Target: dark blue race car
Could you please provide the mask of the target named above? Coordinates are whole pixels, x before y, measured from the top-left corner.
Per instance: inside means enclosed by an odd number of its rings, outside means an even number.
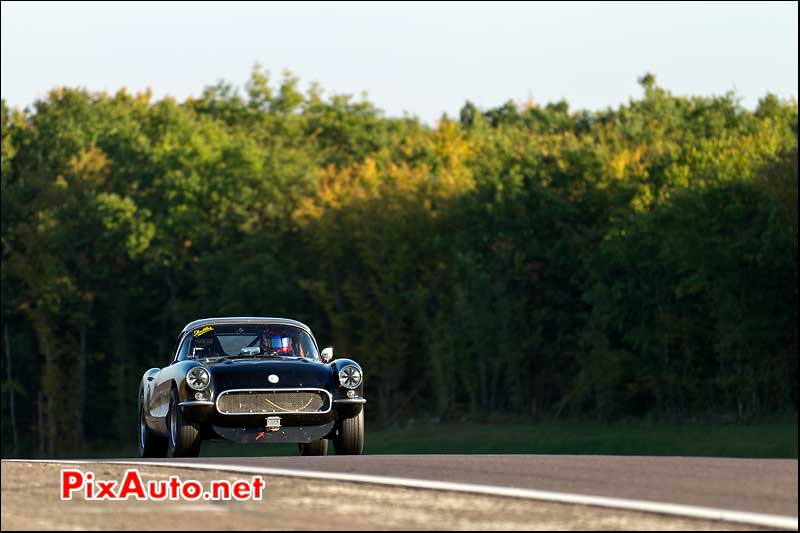
[[[252,317],[204,318],[190,323],[180,333],[175,353],[167,367],[150,369],[143,375],[139,392],[139,449],[141,457],[198,456],[202,440],[222,438],[239,443],[266,444],[275,442],[298,443],[301,455],[326,455],[329,440],[333,442],[336,454],[355,455],[363,453],[364,424],[363,371],[357,363],[348,359],[333,359],[333,348],[320,351],[309,326],[290,319]]]

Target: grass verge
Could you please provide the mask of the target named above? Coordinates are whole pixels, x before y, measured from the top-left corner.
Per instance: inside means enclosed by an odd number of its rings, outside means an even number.
[[[515,419],[451,422],[420,421],[395,427],[380,428],[367,424],[365,452],[369,454],[573,454],[702,456],[766,458],[798,458],[798,429],[796,416],[769,421],[746,423],[698,422],[677,424],[637,421],[605,423],[581,421],[551,421],[537,422]],[[298,455],[297,445],[237,445],[220,441],[204,442],[201,454],[205,456],[269,456]],[[83,455],[87,457],[136,457],[134,435],[130,447],[100,446],[90,448]],[[333,454],[333,447],[329,446],[329,453]]]
[[[783,420],[747,424],[735,423],[698,423],[676,424],[632,422],[600,423],[596,422],[556,421],[534,423],[525,421],[479,422],[415,423],[393,428],[373,429],[367,426],[365,450],[368,454],[572,454],[703,456],[768,458],[798,458],[798,428],[796,418]],[[274,445],[269,448],[254,446],[237,446],[226,443],[215,443],[204,447],[204,455],[215,456],[262,455],[296,455],[297,447],[293,445]]]

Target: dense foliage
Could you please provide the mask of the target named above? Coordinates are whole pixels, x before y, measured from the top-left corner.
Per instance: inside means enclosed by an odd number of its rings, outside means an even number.
[[[742,108],[735,97],[678,97],[657,86],[651,75],[642,78],[643,97],[615,110],[573,112],[564,101],[545,105],[510,103],[484,111],[467,102],[459,116],[429,127],[412,118],[387,118],[370,103],[339,95],[326,97],[316,85],[305,94],[288,72],[277,85],[257,66],[243,92],[222,82],[183,102],[120,91],[115,96],[59,87],[25,111],[2,108],[2,453],[66,454],[94,441],[134,442],[137,386],[144,369],[167,364],[180,327],[198,317],[228,315],[290,316],[311,324],[322,344],[363,362],[371,420],[388,424],[408,416],[459,417],[500,412],[525,416],[654,417],[678,419],[707,414],[729,414],[741,419],[797,410],[797,180],[797,103],[767,95],[753,112]]]

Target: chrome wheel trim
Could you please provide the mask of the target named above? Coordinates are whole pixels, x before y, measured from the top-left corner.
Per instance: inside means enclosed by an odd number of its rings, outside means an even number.
[[[177,417],[175,414],[174,410],[171,410],[169,414],[170,430],[170,438],[173,449],[177,448]]]
[[[139,439],[140,449],[144,450],[145,446],[146,424],[144,417],[144,412],[143,407],[140,407],[139,420],[140,431],[139,432]]]

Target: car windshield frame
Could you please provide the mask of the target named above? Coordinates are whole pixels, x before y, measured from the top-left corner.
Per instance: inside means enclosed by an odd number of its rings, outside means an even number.
[[[293,358],[305,358],[316,361],[322,360],[316,340],[310,332],[303,328],[292,325],[279,323],[271,324],[225,323],[223,324],[209,324],[187,331],[186,335],[189,339],[188,348],[185,352],[185,359],[190,360],[225,358],[263,358],[270,357]],[[264,336],[290,339],[289,351],[285,352],[269,349],[263,350],[261,340]]]

